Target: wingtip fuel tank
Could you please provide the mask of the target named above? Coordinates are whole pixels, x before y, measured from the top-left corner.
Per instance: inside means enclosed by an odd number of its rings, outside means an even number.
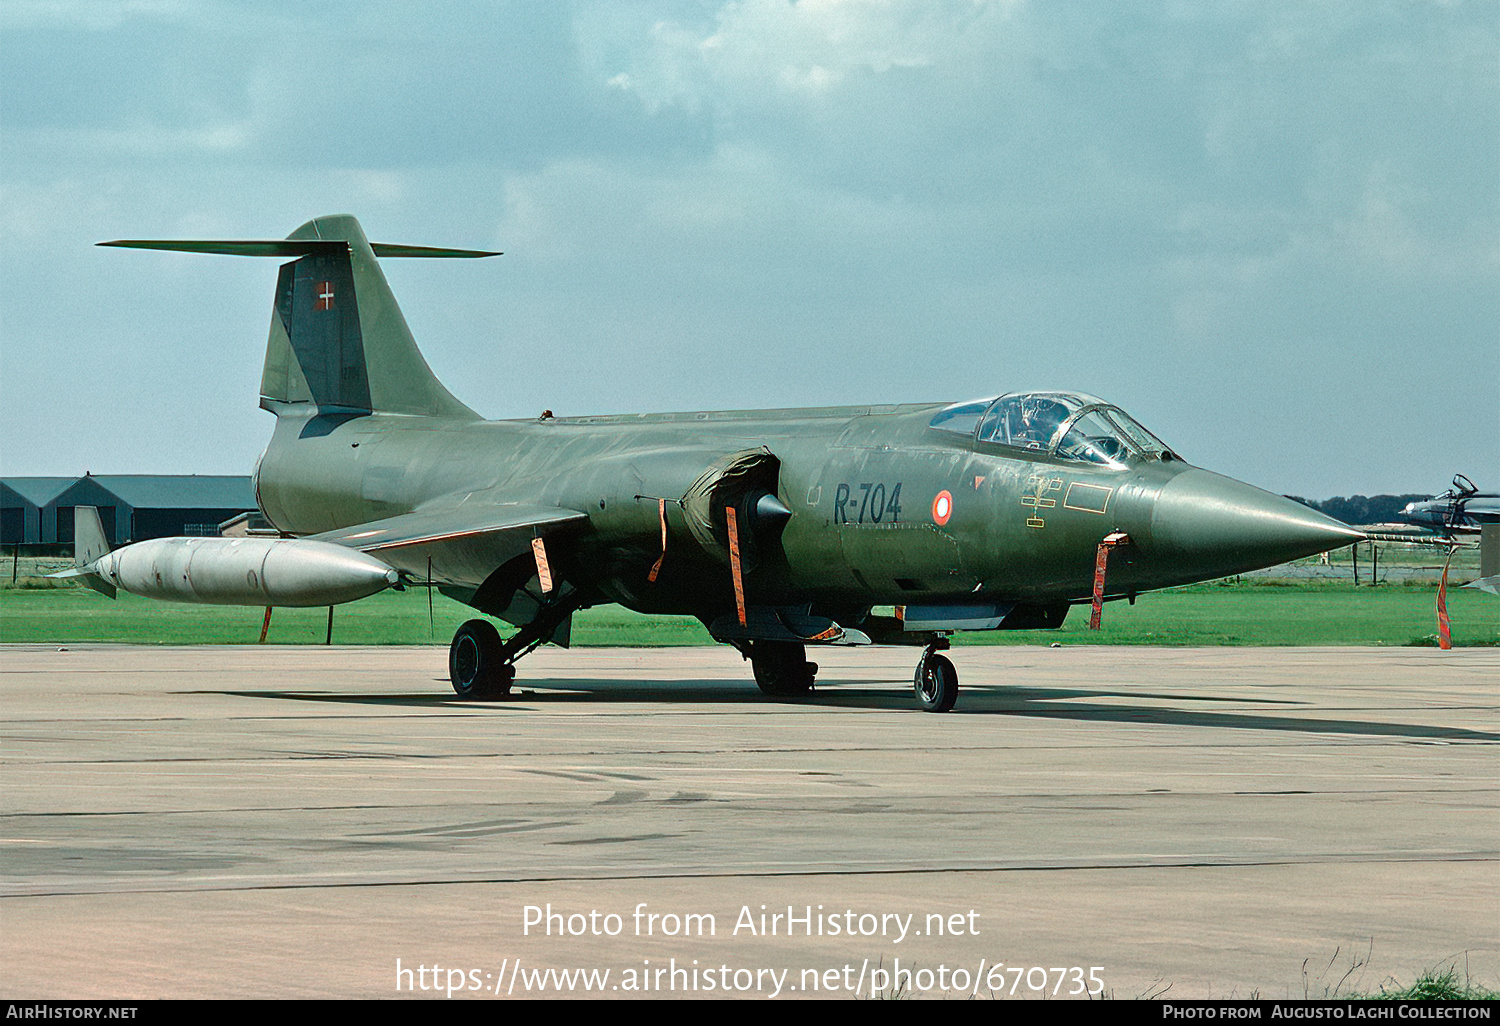
[[[206,604],[297,607],[332,606],[372,595],[399,583],[399,572],[371,555],[329,543],[305,539],[182,537],[150,540],[124,546],[72,571],[70,575],[86,574],[132,594],[162,600]]]

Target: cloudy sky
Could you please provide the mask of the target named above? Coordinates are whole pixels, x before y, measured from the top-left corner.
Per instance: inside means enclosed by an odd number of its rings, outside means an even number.
[[[1442,489],[1455,471],[1500,488],[1500,12],[1496,0],[1043,3],[1035,0],[635,0],[617,3],[155,0],[5,0],[0,27],[0,463],[3,474],[248,473],[272,426],[256,403],[276,262],[98,249],[92,243],[118,237],[280,237],[316,214],[353,212],[375,241],[504,249],[486,262],[386,261],[387,274],[430,364],[460,398],[488,417],[959,399],[1037,386],[1089,390],[1122,405],[1193,462],[1277,491],[1310,496]]]

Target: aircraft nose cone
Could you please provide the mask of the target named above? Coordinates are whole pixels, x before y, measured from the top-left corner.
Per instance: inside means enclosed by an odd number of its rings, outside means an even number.
[[[1228,575],[1271,566],[1364,540],[1365,534],[1290,499],[1197,468],[1184,471],[1166,484],[1157,497],[1151,519],[1152,546],[1160,557],[1192,570],[1198,579]]]

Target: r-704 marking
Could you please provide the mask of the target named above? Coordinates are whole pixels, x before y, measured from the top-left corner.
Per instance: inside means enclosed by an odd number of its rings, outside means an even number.
[[[854,504],[851,485],[847,483],[839,483],[835,492],[833,522],[837,524],[846,523],[895,523],[899,522],[901,482],[896,483],[888,489],[884,483],[864,482],[857,486],[860,491],[859,509],[856,517],[849,508]]]

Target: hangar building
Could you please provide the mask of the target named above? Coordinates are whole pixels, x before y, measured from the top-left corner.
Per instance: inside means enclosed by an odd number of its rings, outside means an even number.
[[[29,545],[72,544],[75,505],[97,506],[106,535],[114,545],[157,537],[218,534],[220,523],[257,508],[249,476],[88,475],[78,478],[0,478],[0,497],[4,501],[3,543]]]
[[[38,544],[44,535],[55,537],[55,521],[44,526],[44,512],[53,499],[78,479],[65,477],[7,477],[0,480],[0,544],[8,546],[16,544]]]

